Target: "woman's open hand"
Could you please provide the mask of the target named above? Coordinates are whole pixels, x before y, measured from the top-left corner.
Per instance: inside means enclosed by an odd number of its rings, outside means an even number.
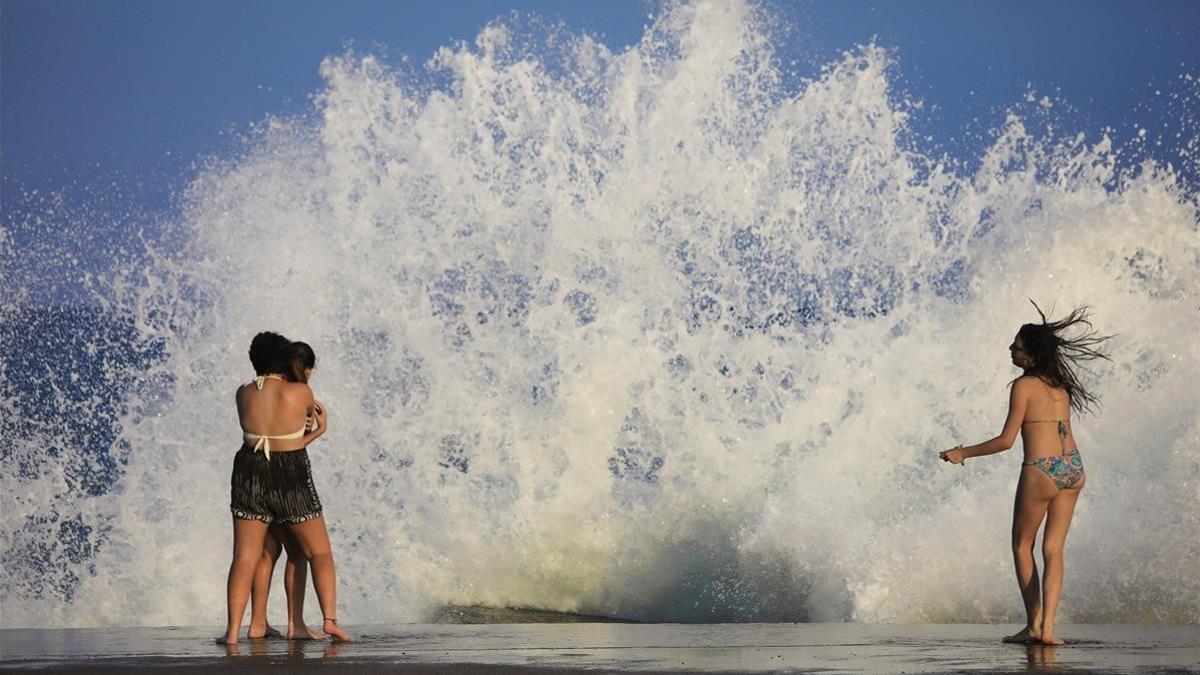
[[[942,452],[938,456],[943,460],[955,464],[963,464],[966,457],[965,452],[961,446],[956,447]]]

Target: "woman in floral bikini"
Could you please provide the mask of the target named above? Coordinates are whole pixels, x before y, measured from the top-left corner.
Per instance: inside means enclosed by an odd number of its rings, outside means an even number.
[[[1085,412],[1100,401],[1080,384],[1073,370],[1080,362],[1107,357],[1096,348],[1111,336],[1099,336],[1092,327],[1087,307],[1079,307],[1057,322],[1048,322],[1039,307],[1042,324],[1023,324],[1009,348],[1013,364],[1025,372],[1011,383],[1009,413],[1000,436],[979,444],[947,450],[940,454],[942,460],[961,465],[966,459],[1004,451],[1012,446],[1020,430],[1024,448],[1024,458],[1016,492],[1012,532],[1012,542],[1015,568],[1027,615],[1026,628],[1004,639],[1008,642],[1038,642],[1049,645],[1064,644],[1054,633],[1054,622],[1064,576],[1063,549],[1075,506],[1086,479],[1070,421],[1070,410]],[[1044,577],[1040,586],[1033,550],[1037,532],[1044,519],[1046,524],[1043,536]],[[1085,332],[1074,338],[1064,337],[1068,330],[1082,326]]]

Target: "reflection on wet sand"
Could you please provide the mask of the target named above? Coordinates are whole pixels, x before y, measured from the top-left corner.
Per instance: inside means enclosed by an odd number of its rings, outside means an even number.
[[[260,639],[219,646],[213,644],[214,628],[52,629],[0,629],[0,670],[23,669],[58,672],[123,673],[136,669],[169,667],[172,673],[258,672],[282,666],[288,673],[305,673],[317,668],[349,673],[372,672],[380,669],[421,671],[430,670],[493,669],[507,672],[604,670],[745,672],[791,670],[831,672],[959,672],[977,669],[993,673],[1044,671],[1129,672],[1195,671],[1200,638],[1196,625],[1070,625],[1068,647],[1003,644],[997,637],[1016,627],[969,624],[870,625],[866,624],[561,624],[421,625],[355,626],[361,639],[352,643]]]
[[[262,638],[256,638],[233,644],[224,644],[226,655],[233,657],[265,657],[278,652],[278,649],[272,649],[272,645],[286,644],[286,652],[289,657],[296,659],[312,658],[312,655],[306,654],[305,645],[313,642],[306,640],[285,640]],[[334,642],[327,642],[319,658],[331,658],[339,656],[343,653],[344,643]]]
[[[1027,647],[1027,666],[1029,670],[1042,670],[1048,668],[1057,669],[1057,647],[1038,644],[1029,644]]]

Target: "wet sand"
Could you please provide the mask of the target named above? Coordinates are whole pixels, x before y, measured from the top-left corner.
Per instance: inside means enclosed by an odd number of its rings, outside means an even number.
[[[1018,627],[991,625],[737,624],[678,625],[665,624],[570,623],[555,624],[347,626],[357,639],[354,643],[293,642],[277,639],[246,641],[231,649],[213,643],[220,627],[105,629],[0,629],[0,669],[34,669],[44,673],[122,673],[144,669],[161,673],[248,672],[285,667],[290,672],[454,672],[469,668],[492,672],[573,671],[613,672],[674,670],[679,671],[917,672],[1006,672],[1084,670],[1091,672],[1200,672],[1200,626],[1065,625],[1059,633],[1070,643],[1058,648],[1002,644],[999,639]]]

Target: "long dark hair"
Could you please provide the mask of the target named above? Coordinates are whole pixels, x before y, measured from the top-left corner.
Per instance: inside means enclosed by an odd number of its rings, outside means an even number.
[[[1112,335],[1100,335],[1091,322],[1091,308],[1085,305],[1075,308],[1064,318],[1051,322],[1036,303],[1030,300],[1041,317],[1042,324],[1023,324],[1017,335],[1022,339],[1023,349],[1035,362],[1025,373],[1041,378],[1052,386],[1064,389],[1068,394],[1071,407],[1079,412],[1085,412],[1100,404],[1099,398],[1087,391],[1079,381],[1075,373],[1075,368],[1085,368],[1084,362],[1099,359],[1112,360],[1098,348]],[[1076,337],[1066,337],[1065,333],[1070,330],[1082,330]]]
[[[315,364],[316,360],[314,352],[310,345],[302,341],[296,341],[291,344],[292,352],[292,357],[290,365],[290,379],[296,382],[307,383],[307,378],[305,372],[306,369],[315,368]]]

